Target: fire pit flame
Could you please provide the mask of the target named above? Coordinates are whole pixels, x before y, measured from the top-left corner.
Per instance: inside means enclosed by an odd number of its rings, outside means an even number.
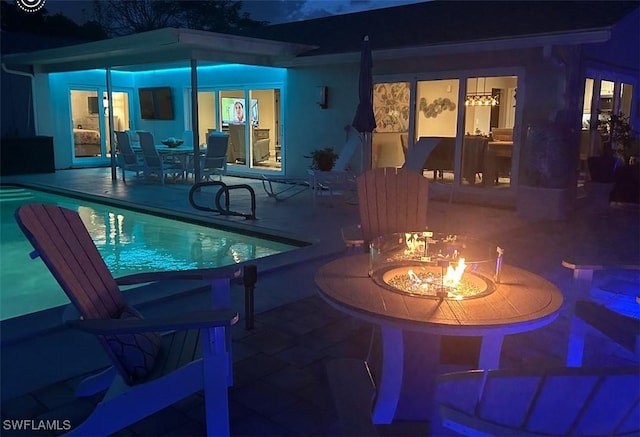
[[[446,273],[444,277],[443,276],[443,281],[444,285],[449,287],[454,288],[458,285],[467,266],[464,258],[460,258],[460,259],[456,267],[449,265]]]
[[[436,234],[427,231],[390,234],[379,237],[370,246],[370,275],[374,281],[393,291],[422,297],[457,300],[478,297],[495,291],[495,283],[491,279],[492,274],[491,267],[496,257],[491,246],[476,240],[449,234]]]
[[[461,280],[467,266],[463,257],[461,258],[456,267],[449,265],[446,272],[443,276],[429,276],[425,278],[422,278],[411,269],[406,272],[410,283],[413,287],[418,287],[425,290],[431,287],[439,287],[443,289],[448,289],[455,290]]]

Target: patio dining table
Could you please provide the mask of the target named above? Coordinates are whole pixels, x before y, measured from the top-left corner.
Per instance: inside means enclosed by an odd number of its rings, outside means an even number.
[[[320,267],[316,273],[315,280],[320,296],[328,303],[340,311],[380,326],[382,338],[382,373],[373,412],[373,422],[379,424],[390,423],[394,420],[430,420],[434,414],[432,401],[435,377],[440,371],[441,336],[474,337],[481,339],[477,363],[478,369],[494,369],[499,367],[502,344],[505,335],[530,331],[545,326],[557,318],[564,298],[558,288],[543,278],[525,270],[503,264],[499,282],[493,292],[484,296],[461,300],[454,300],[424,297],[390,290],[376,283],[369,275],[369,255],[363,254],[342,257]]]
[[[155,144],[155,148],[162,157],[179,163],[183,168],[185,172],[187,171],[189,160],[194,154],[193,146],[189,145],[182,145],[174,147],[170,147],[164,144]],[[132,146],[132,148],[136,154],[143,154],[142,150],[138,143]],[[201,154],[206,153],[206,148],[199,148]]]

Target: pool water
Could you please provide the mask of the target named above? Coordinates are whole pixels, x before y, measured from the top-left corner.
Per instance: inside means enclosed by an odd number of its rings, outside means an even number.
[[[294,249],[293,245],[213,228],[68,197],[15,187],[0,187],[0,321],[68,303],[68,299],[40,258],[31,259],[29,255],[33,248],[17,225],[14,215],[18,207],[27,203],[43,203],[54,204],[78,211],[105,262],[115,277],[144,272],[218,267],[268,256]]]

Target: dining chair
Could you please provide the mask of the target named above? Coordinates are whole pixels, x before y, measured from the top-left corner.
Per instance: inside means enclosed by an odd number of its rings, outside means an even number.
[[[137,178],[141,172],[144,173],[145,167],[144,160],[137,156],[131,146],[129,135],[123,131],[115,131],[118,151],[117,154],[118,166],[121,168],[123,181],[125,181],[125,171],[131,171],[136,173]]]
[[[227,152],[229,144],[229,135],[223,132],[212,131],[207,138],[207,149],[205,155],[200,157],[199,163],[200,173],[200,178],[207,180],[213,179],[216,175],[221,181],[223,175],[226,175],[227,167]],[[193,173],[195,178],[195,172],[194,159],[191,159],[187,167],[187,174]]]
[[[142,131],[138,131],[141,146],[143,153],[143,157],[145,170],[145,177],[148,177],[152,174],[156,174],[160,179],[162,184],[164,184],[166,175],[170,174],[184,176],[185,166],[181,163],[170,163],[164,162],[163,157],[161,156],[156,148],[153,136],[150,132]]]

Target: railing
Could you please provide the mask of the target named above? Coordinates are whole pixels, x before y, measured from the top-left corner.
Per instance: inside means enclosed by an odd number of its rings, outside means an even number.
[[[240,216],[251,220],[255,220],[256,203],[255,192],[252,187],[246,184],[228,185],[221,181],[208,181],[194,184],[189,191],[189,202],[193,208],[202,211],[218,213],[224,215]],[[251,213],[244,213],[230,210],[230,190],[245,189],[250,193]],[[200,205],[195,201],[194,197],[195,193],[203,187],[207,187],[208,186],[221,186],[215,196],[213,208]],[[221,199],[223,195],[225,198],[224,208],[221,204]]]

